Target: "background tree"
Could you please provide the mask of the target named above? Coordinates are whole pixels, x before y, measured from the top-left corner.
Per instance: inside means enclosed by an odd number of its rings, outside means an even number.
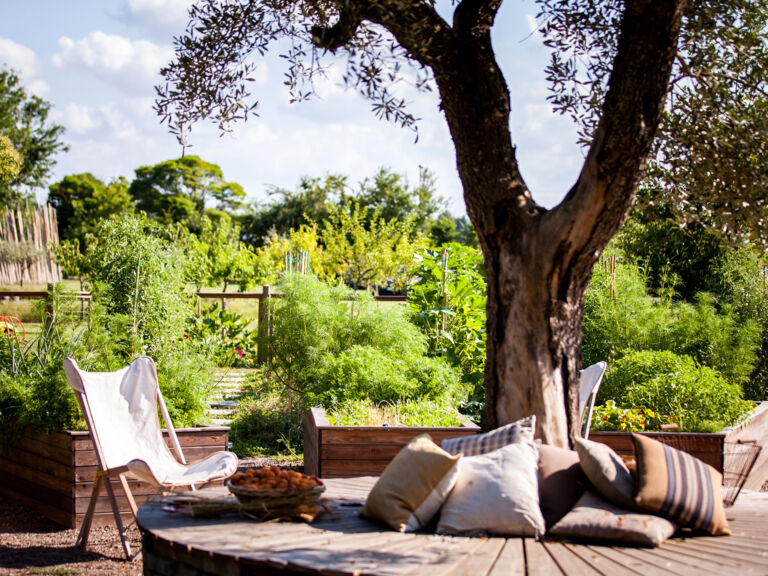
[[[405,102],[390,90],[408,69],[403,62],[415,64],[417,86],[433,78],[453,141],[468,214],[477,231],[484,258],[487,283],[487,349],[484,426],[491,427],[536,413],[538,434],[545,443],[564,445],[580,431],[577,401],[583,298],[596,260],[629,213],[663,110],[683,17],[684,0],[629,0],[616,6],[621,12],[610,23],[615,50],[606,91],[598,96],[602,110],[579,177],[560,205],[549,210],[536,203],[520,172],[509,130],[510,94],[495,57],[490,34],[502,0],[463,0],[456,2],[452,22],[444,20],[433,3],[418,0],[298,1],[275,3],[236,1],[223,5],[213,0],[202,0],[191,9],[191,21],[185,35],[176,41],[177,59],[162,71],[168,84],[158,88],[158,111],[182,140],[191,122],[211,116],[221,124],[247,117],[254,107],[244,84],[254,67],[248,56],[265,52],[273,41],[287,38],[288,84],[295,100],[310,94],[312,76],[322,71],[322,51],[347,54],[346,81],[372,100],[375,113],[409,128],[416,120],[405,108]],[[576,2],[584,19],[594,12],[593,2]]]
[[[117,214],[133,212],[134,206],[131,196],[128,191],[128,181],[121,177],[107,184],[89,173],[66,176],[60,181],[49,187],[48,201],[56,210],[60,238],[74,240],[79,243],[81,250],[85,250],[85,239],[87,234],[93,232],[99,220]]]
[[[284,236],[303,225],[307,224],[311,221],[320,222],[328,217],[331,206],[344,196],[347,189],[347,177],[338,175],[329,175],[324,178],[303,177],[295,191],[279,188],[273,188],[268,191],[271,201],[265,206],[241,217],[242,230],[241,239],[250,245],[262,246],[271,235]]]
[[[8,137],[0,134],[0,185],[7,184],[12,180],[18,176],[23,165],[23,159],[20,153],[17,151]]]
[[[0,70],[0,134],[8,138],[15,150],[21,154],[22,162],[21,168],[16,176],[7,181],[0,180],[0,203],[4,205],[13,204],[26,196],[26,189],[42,186],[55,164],[55,156],[58,152],[67,150],[67,146],[60,140],[65,129],[61,126],[47,122],[51,104],[35,95],[28,94],[21,84],[19,77],[10,70]]]
[[[177,159],[164,161],[153,166],[143,166],[135,169],[135,179],[130,183],[129,192],[137,202],[137,208],[147,213],[153,218],[165,223],[178,222],[183,223],[195,232],[200,232],[202,214],[212,208],[227,212],[232,212],[243,206],[245,193],[239,184],[225,181],[221,169],[218,165],[207,162],[196,156],[185,156]]]

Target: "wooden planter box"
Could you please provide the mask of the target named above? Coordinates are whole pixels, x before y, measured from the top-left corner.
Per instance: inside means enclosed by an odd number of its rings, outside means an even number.
[[[345,478],[359,476],[378,476],[396,454],[411,440],[420,434],[428,433],[438,445],[443,439],[460,437],[477,434],[481,429],[471,421],[460,427],[392,427],[370,426],[334,426],[330,424],[324,410],[320,408],[313,408],[304,412],[303,419],[304,445],[304,469],[305,473],[325,478]]]
[[[0,438],[0,494],[16,498],[50,519],[68,528],[77,528],[84,517],[89,502],[97,467],[97,458],[89,433],[82,431],[62,431],[46,432],[28,430],[17,436]],[[225,427],[184,428],[176,431],[187,462],[199,460],[215,452],[227,449],[229,428]],[[93,525],[110,524],[114,522],[106,491],[102,490],[96,508],[93,520]],[[128,481],[138,504],[160,493],[158,487],[134,480]],[[113,486],[123,517],[127,520],[132,518],[128,504],[118,481],[113,481]]]
[[[726,433],[649,432],[643,432],[642,434],[657,440],[694,456],[709,464],[722,473],[724,461],[724,445]],[[635,458],[634,447],[630,432],[616,432],[590,431],[589,440],[600,442],[609,446],[621,456]]]

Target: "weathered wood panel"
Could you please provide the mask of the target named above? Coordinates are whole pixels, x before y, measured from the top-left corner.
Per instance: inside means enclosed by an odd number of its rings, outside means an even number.
[[[0,438],[0,494],[18,498],[50,519],[67,527],[76,527],[81,522],[87,508],[97,470],[96,454],[89,433],[81,431],[61,431],[47,432],[27,430]],[[187,462],[194,462],[218,451],[227,449],[229,429],[225,426],[176,430]],[[129,485],[139,504],[161,492],[157,487],[135,480],[128,480]],[[106,492],[102,491],[96,506],[94,525],[113,522],[111,509]],[[127,501],[118,482],[113,480],[113,485],[123,517],[127,520],[131,515]]]
[[[643,432],[642,434],[655,439],[675,448],[688,453],[698,458],[712,466],[721,473],[723,472],[723,460],[725,433],[687,433]],[[631,458],[635,458],[634,446],[629,432],[613,432],[591,431],[588,439],[607,444],[616,451],[619,455]]]
[[[743,486],[744,489],[760,491],[764,485],[768,485],[768,400],[760,403],[747,420],[739,425],[727,430],[726,442],[735,442],[739,440],[753,439],[762,446],[762,450]]]
[[[160,576],[206,576],[216,574],[303,574],[347,576],[373,575],[386,576],[504,576],[515,575],[618,576],[667,574],[679,576],[768,574],[768,558],[764,544],[768,535],[768,525],[754,521],[768,514],[768,494],[750,493],[727,512],[736,537],[710,537],[685,533],[656,548],[576,542],[493,537],[481,538],[443,536],[426,533],[398,533],[358,515],[359,507],[349,506],[350,500],[356,500],[365,485],[369,490],[376,478],[328,480],[325,503],[331,510],[310,524],[299,522],[258,522],[234,515],[203,519],[167,514],[160,503],[148,503],[139,509],[138,524],[142,532],[145,573]]]
[[[480,428],[471,422],[461,427],[380,427],[358,426],[332,426],[322,408],[314,408],[305,412],[302,425],[304,432],[304,469],[306,473],[327,478],[345,478],[363,475],[379,475],[399,451],[416,436],[427,432],[438,445],[443,439],[461,437],[478,433]]]

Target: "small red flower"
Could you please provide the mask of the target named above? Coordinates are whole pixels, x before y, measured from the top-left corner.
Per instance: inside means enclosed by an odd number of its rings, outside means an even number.
[[[237,347],[236,352],[239,357],[242,357],[243,355],[242,349],[238,348]]]

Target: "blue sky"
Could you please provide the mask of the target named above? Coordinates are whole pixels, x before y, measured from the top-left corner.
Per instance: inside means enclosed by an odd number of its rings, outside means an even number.
[[[60,154],[51,183],[70,173],[90,172],[107,181],[121,175],[131,179],[135,168],[182,155],[175,138],[161,124],[152,109],[159,68],[172,58],[172,37],[183,32],[189,0],[0,0],[4,17],[0,23],[0,64],[10,66],[21,76],[27,88],[53,103],[53,119],[65,127],[69,152]],[[420,118],[418,143],[411,132],[375,118],[366,99],[340,85],[338,69],[319,85],[319,97],[309,102],[290,104],[282,82],[284,69],[279,58],[270,57],[260,64],[252,92],[260,99],[260,116],[237,128],[236,134],[221,137],[212,123],[194,126],[189,152],[220,165],[227,179],[241,184],[251,199],[262,203],[270,186],[294,188],[302,175],[345,174],[353,185],[383,166],[403,174],[415,185],[420,164],[436,174],[438,191],[454,214],[465,213],[452,142],[434,94],[421,94],[403,87],[412,111]],[[575,130],[568,119],[553,114],[547,102],[543,68],[549,56],[537,36],[530,33],[536,8],[532,1],[506,1],[499,14],[493,35],[496,52],[510,88],[512,103],[511,129],[524,178],[538,201],[549,206],[558,202],[573,183],[582,164],[582,152],[576,144]],[[450,1],[439,2],[445,15],[451,13]]]

